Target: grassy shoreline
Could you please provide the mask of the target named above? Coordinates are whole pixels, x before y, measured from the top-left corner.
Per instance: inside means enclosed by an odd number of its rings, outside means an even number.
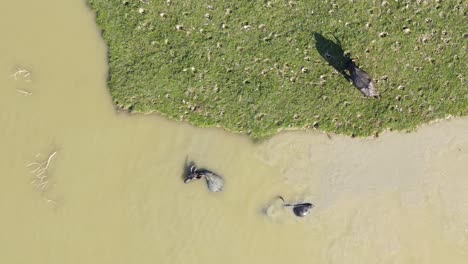
[[[142,113],[157,112],[172,119],[185,120],[197,126],[219,126],[231,131],[246,133],[255,138],[265,138],[283,129],[300,128],[317,128],[325,131],[358,136],[368,136],[386,130],[411,130],[420,124],[451,115],[463,116],[468,114],[468,88],[464,73],[467,67],[466,48],[466,34],[463,21],[466,17],[466,6],[460,1],[387,1],[383,1],[376,5],[362,1],[333,1],[321,3],[305,3],[297,1],[151,1],[147,4],[139,0],[89,0],[109,49],[109,73],[108,86],[115,103],[120,108]],[[343,56],[343,51],[358,60],[358,64],[373,76],[382,95],[380,100],[364,98],[333,66],[334,60]]]

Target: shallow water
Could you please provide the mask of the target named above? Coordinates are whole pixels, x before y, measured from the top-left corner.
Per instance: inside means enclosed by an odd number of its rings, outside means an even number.
[[[0,15],[0,58],[0,178],[0,263],[281,263],[292,262],[327,263],[466,263],[468,259],[468,153],[468,119],[449,120],[422,127],[413,134],[387,133],[377,139],[354,139],[338,136],[329,137],[317,132],[286,132],[259,144],[253,144],[245,137],[227,133],[220,129],[201,129],[152,115],[130,115],[115,112],[106,88],[106,48],[94,23],[94,17],[83,1],[29,1],[5,1]],[[185,160],[190,159],[223,175],[226,180],[225,192],[209,193],[203,180],[184,185],[181,177]],[[307,218],[296,218],[273,199],[279,193],[291,202],[313,201],[315,207]],[[43,175],[35,164],[46,161],[53,154]]]

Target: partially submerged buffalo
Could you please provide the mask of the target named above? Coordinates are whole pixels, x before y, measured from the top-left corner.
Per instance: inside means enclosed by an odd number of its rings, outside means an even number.
[[[370,97],[378,97],[379,95],[378,91],[377,91],[373,82],[372,79],[369,74],[358,67],[356,65],[354,61],[353,60],[349,60],[347,67],[347,68],[350,73],[350,75],[353,85],[359,89],[365,96]]]
[[[295,215],[299,217],[303,217],[309,214],[311,209],[315,206],[311,203],[302,203],[292,204],[286,203],[283,197],[282,196],[278,196],[283,202],[283,206],[288,207],[292,207],[292,210]]]
[[[209,170],[201,168],[199,168],[193,163],[191,163],[188,174],[186,176],[184,183],[188,183],[193,180],[198,180],[202,178],[205,178],[207,185],[208,189],[212,192],[219,192],[223,191],[224,183],[223,177]]]

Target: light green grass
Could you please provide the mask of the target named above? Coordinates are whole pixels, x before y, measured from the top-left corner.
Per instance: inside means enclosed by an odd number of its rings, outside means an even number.
[[[222,126],[229,130],[246,133],[257,139],[268,136],[283,128],[307,128],[316,127],[325,131],[361,136],[371,135],[386,129],[410,130],[422,123],[449,115],[462,116],[468,113],[468,90],[466,81],[467,5],[461,1],[361,1],[357,0],[315,1],[263,1],[151,0],[148,5],[139,0],[88,0],[97,14],[97,22],[103,31],[103,36],[109,48],[109,89],[116,104],[122,108],[144,113],[156,111],[175,120],[186,120],[198,126]],[[383,94],[381,99],[367,99],[326,62],[317,49],[314,32],[322,34],[325,38],[341,45],[377,82],[377,89]],[[330,45],[330,55],[340,56]]]

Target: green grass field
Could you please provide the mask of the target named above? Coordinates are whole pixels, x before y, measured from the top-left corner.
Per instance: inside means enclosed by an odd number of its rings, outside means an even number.
[[[284,128],[317,128],[325,131],[357,136],[366,136],[376,134],[385,129],[410,130],[422,123],[450,115],[457,116],[468,115],[467,59],[467,3],[463,1],[434,0],[418,1],[397,0],[379,1],[340,0],[332,1],[293,1],[275,0],[267,1],[149,0],[89,0],[109,49],[109,74],[108,85],[115,104],[130,111],[146,113],[156,112],[177,120],[186,120],[198,126],[219,126],[258,138],[269,136]],[[342,52],[358,61],[358,65],[372,76],[381,95],[381,99],[366,98],[336,70],[343,56]]]

